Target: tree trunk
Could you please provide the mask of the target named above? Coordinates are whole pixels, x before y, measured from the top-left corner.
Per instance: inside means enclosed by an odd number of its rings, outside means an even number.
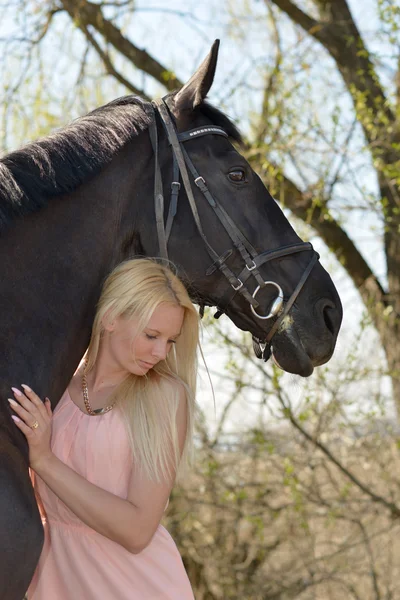
[[[335,62],[354,104],[354,109],[358,120],[361,125],[374,162],[379,183],[384,224],[384,246],[386,257],[388,286],[385,291],[366,263],[353,243],[329,213],[327,203],[322,209],[314,206],[311,198],[300,192],[288,179],[289,199],[285,195],[286,204],[296,215],[310,223],[334,252],[347,271],[356,286],[378,332],[385,352],[393,388],[393,398],[400,416],[400,217],[400,199],[398,188],[400,177],[400,123],[395,109],[391,107],[377,73],[371,56],[353,18],[346,0],[314,0],[314,4],[319,11],[320,19],[311,17],[290,0],[265,0],[265,2],[274,4],[313,38],[323,45]]]

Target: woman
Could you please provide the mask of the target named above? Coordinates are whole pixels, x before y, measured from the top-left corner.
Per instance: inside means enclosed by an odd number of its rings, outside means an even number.
[[[181,282],[168,268],[151,259],[138,259],[122,263],[107,278],[100,298],[87,353],[53,413],[48,399],[43,403],[27,385],[13,389],[15,399],[10,399],[14,421],[27,438],[35,490],[44,523],[45,541],[40,560],[27,594],[29,600],[70,600],[77,598],[88,600],[193,600],[193,593],[179,553],[170,535],[160,524],[174,482],[190,462],[192,452],[199,323],[197,312]]]

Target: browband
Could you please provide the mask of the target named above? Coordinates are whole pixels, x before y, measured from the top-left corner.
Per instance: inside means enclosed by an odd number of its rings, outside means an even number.
[[[177,133],[178,140],[181,142],[184,142],[204,135],[211,134],[221,135],[228,138],[228,134],[221,128],[217,126],[205,126],[197,128],[180,133]]]

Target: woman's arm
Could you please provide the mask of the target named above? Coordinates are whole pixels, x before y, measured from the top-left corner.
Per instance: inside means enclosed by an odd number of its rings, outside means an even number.
[[[48,486],[68,507],[79,518],[87,525],[99,533],[116,542],[132,553],[139,553],[142,549],[140,541],[136,539],[135,532],[140,531],[139,514],[135,506],[128,500],[123,499],[91,483],[63,462],[53,454],[34,469],[37,474]]]
[[[31,468],[66,505],[75,514],[87,525],[99,533],[119,544],[133,554],[137,554],[147,546],[154,534],[160,522],[174,482],[154,483],[145,479],[140,479],[133,473],[130,484],[128,499],[123,499],[91,483],[55,456],[50,447],[51,423],[52,414],[49,401],[45,406],[37,395],[28,387],[24,386],[25,394],[13,392],[19,403],[12,402],[12,407],[20,418],[13,417],[17,425],[26,436],[29,444]],[[181,451],[185,442],[187,408],[186,395],[182,386],[177,414],[178,435]],[[36,419],[40,426],[33,430],[30,424]]]
[[[161,520],[173,486],[175,481],[176,474],[172,467],[173,475],[172,480],[160,482],[153,482],[141,473],[139,469],[133,470],[128,493],[128,499],[138,511],[140,527],[138,533],[142,548],[145,548],[151,540]],[[186,438],[187,424],[187,402],[186,391],[182,385],[178,384],[179,402],[176,415],[176,422],[180,454],[182,456],[184,446]]]

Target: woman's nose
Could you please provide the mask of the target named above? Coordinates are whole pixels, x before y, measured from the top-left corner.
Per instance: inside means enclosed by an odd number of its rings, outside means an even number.
[[[159,360],[164,360],[166,357],[168,352],[168,348],[167,343],[161,342],[160,342],[154,346],[152,354],[155,357]]]

